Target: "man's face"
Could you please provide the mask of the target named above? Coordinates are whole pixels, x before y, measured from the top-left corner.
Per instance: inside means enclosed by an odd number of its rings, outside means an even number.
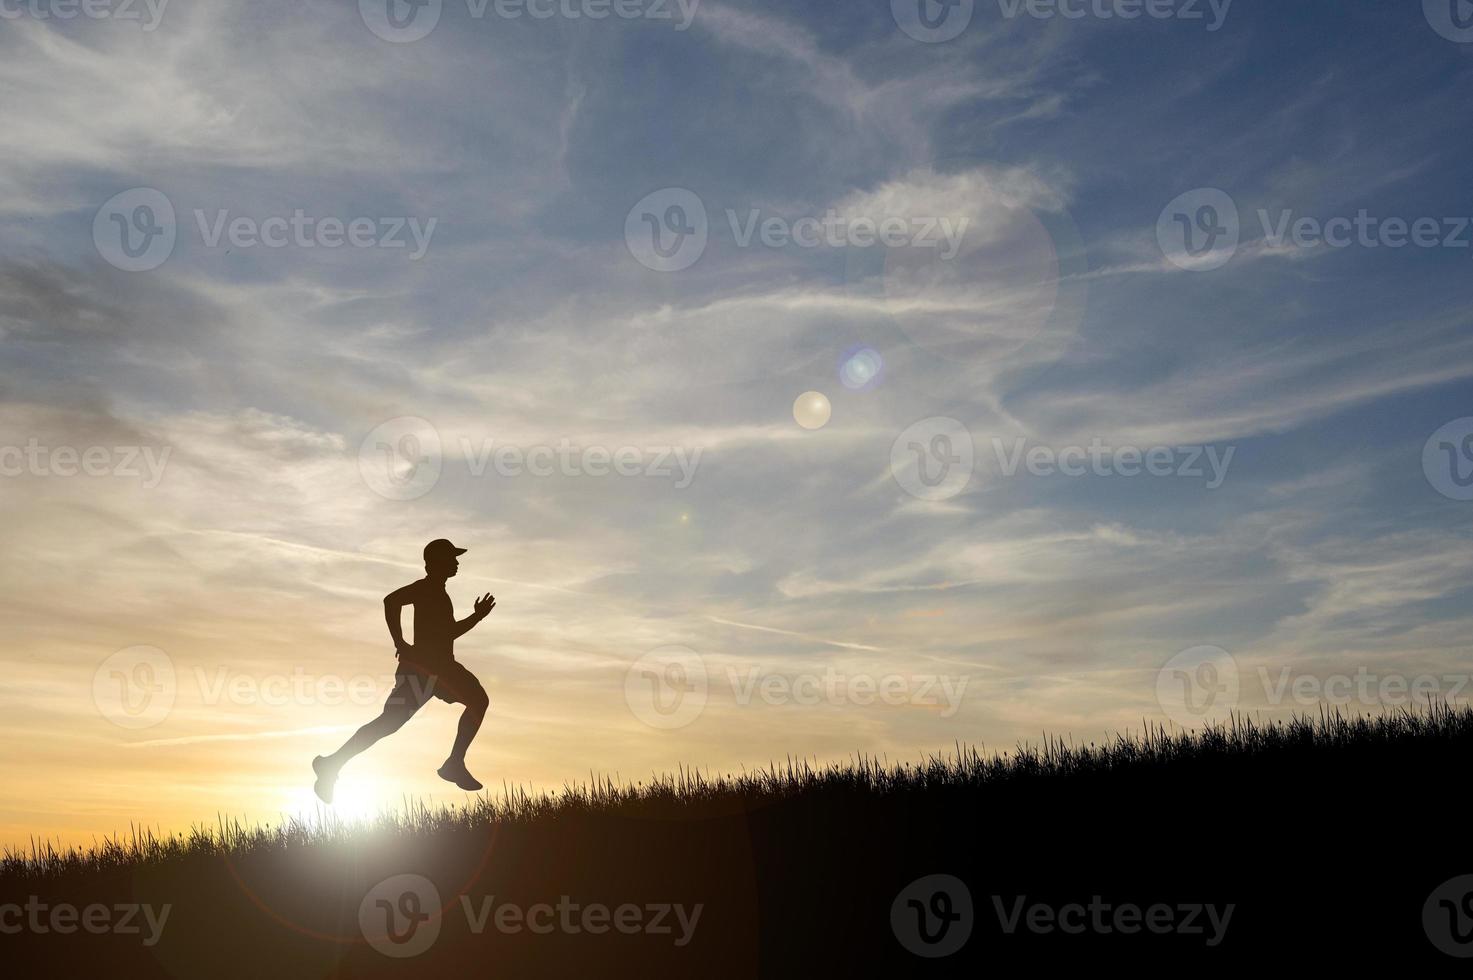
[[[437,558],[427,564],[427,571],[432,575],[442,576],[446,578],[455,576],[459,566],[458,557],[451,555]]]

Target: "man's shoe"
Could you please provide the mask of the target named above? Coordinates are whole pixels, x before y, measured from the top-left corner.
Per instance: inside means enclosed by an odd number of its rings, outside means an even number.
[[[467,791],[479,791],[484,787],[469,773],[463,762],[457,763],[448,761],[436,772],[440,777]]]
[[[333,800],[333,792],[338,773],[326,757],[318,756],[313,759],[312,765],[317,778],[314,784],[314,792],[325,803],[330,805]]]

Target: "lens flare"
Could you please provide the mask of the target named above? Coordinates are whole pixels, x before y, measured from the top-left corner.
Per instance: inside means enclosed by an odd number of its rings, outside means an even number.
[[[817,430],[827,424],[830,419],[832,411],[830,401],[823,393],[816,391],[808,391],[798,396],[793,405],[793,415],[796,422],[806,430]]]
[[[839,373],[841,382],[850,390],[860,390],[872,383],[879,375],[883,366],[882,357],[871,348],[862,348],[848,357],[841,366]]]

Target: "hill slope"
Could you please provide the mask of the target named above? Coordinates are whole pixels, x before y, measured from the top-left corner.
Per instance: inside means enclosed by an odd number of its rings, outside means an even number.
[[[486,798],[471,808],[431,811],[412,806],[369,827],[295,825],[252,829],[229,825],[168,840],[142,835],[86,852],[8,854],[0,871],[0,950],[28,975],[199,976],[416,976],[446,970],[473,976],[766,976],[814,973],[953,975],[1010,965],[1099,964],[1262,967],[1297,947],[1302,965],[1364,964],[1376,957],[1453,968],[1452,953],[1473,954],[1473,883],[1473,862],[1458,794],[1473,746],[1473,710],[1439,709],[1349,720],[1334,714],[1275,726],[1243,721],[1191,735],[1154,730],[1106,745],[1048,744],[992,758],[967,750],[920,765],[887,767],[868,760],[819,770],[798,762],[735,778],[686,773],[630,788],[601,783],[543,797]]]

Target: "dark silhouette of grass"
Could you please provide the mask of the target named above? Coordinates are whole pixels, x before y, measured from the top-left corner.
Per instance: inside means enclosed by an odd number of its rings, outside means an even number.
[[[1267,724],[1244,716],[1194,733],[1154,726],[1098,744],[1051,738],[996,755],[961,746],[911,765],[867,757],[825,766],[792,759],[752,773],[714,775],[691,769],[626,786],[601,778],[539,796],[512,789],[457,807],[427,807],[415,801],[363,824],[321,819],[251,827],[227,819],[174,836],[139,828],[86,849],[41,844],[6,851],[0,866],[0,903],[40,894],[56,902],[152,901],[174,905],[174,921],[154,948],[116,935],[22,935],[7,944],[76,974],[107,963],[114,975],[370,975],[482,966],[490,956],[506,974],[748,975],[892,968],[905,974],[959,971],[1017,956],[1030,962],[1096,962],[1100,955],[1170,962],[1252,963],[1291,933],[1363,965],[1349,939],[1368,939],[1400,958],[1441,957],[1421,928],[1422,905],[1439,882],[1473,870],[1462,819],[1446,788],[1460,783],[1473,741],[1473,709],[1435,706],[1359,717],[1333,712]],[[567,895],[585,903],[700,903],[704,910],[690,942],[678,947],[664,935],[472,933],[456,903],[489,895],[528,906]],[[998,915],[1021,894],[1031,902],[1233,903],[1234,918],[1218,945],[1192,935],[1006,933]],[[361,900],[377,881],[403,872],[423,875],[439,886],[446,929],[431,951],[406,961],[384,956],[364,943],[356,922]],[[937,872],[966,881],[976,916],[972,937],[960,952],[941,961],[915,956],[892,928],[891,905],[908,882]]]
[[[557,793],[532,794],[514,788],[478,796],[471,805],[430,807],[414,799],[369,821],[338,820],[325,808],[316,820],[291,818],[278,825],[248,826],[221,816],[215,825],[168,836],[143,827],[87,848],[63,848],[35,840],[28,850],[6,849],[0,863],[0,876],[13,879],[90,873],[200,857],[253,856],[342,843],[363,836],[379,839],[494,830],[502,826],[594,815],[668,819],[695,818],[777,802],[799,802],[812,797],[858,797],[962,790],[999,793],[1034,788],[1062,789],[1068,779],[1106,774],[1168,776],[1174,767],[1292,753],[1337,753],[1362,749],[1414,748],[1420,740],[1473,739],[1473,709],[1431,705],[1425,713],[1403,710],[1377,716],[1347,716],[1337,711],[1265,724],[1244,715],[1194,732],[1146,724],[1140,735],[1122,734],[1104,745],[1047,737],[1038,745],[1021,745],[1014,751],[986,756],[975,747],[958,746],[953,754],[933,755],[918,764],[890,764],[869,756],[821,766],[793,758],[757,772],[711,776],[692,768],[630,785],[595,776],[586,784],[570,784]]]

